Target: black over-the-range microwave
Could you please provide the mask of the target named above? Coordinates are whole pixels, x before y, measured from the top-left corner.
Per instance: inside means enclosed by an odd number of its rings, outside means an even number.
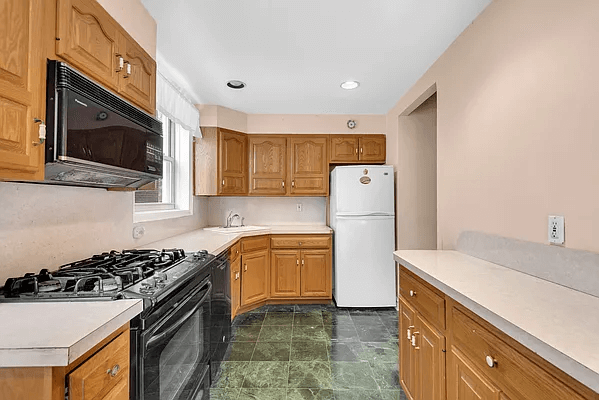
[[[47,80],[47,109],[46,122],[47,128],[45,180],[54,183],[83,186],[102,187],[124,187],[137,188],[162,177],[163,153],[162,124],[158,120],[127,102],[64,63],[49,60]]]

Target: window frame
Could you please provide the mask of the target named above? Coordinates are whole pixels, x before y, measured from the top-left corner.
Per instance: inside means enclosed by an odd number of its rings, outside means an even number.
[[[135,203],[135,193],[132,200],[133,204],[133,223],[176,218],[193,215],[193,195],[191,190],[192,166],[192,146],[191,133],[180,125],[164,114],[160,113],[159,118],[168,123],[169,135],[170,140],[168,144],[170,148],[165,152],[164,158],[171,162],[173,170],[171,182],[171,202],[167,203]]]

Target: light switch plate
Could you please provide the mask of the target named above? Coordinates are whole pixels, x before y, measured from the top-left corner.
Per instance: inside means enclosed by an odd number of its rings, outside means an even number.
[[[548,239],[549,243],[553,244],[557,244],[561,245],[564,244],[564,216],[548,216]]]

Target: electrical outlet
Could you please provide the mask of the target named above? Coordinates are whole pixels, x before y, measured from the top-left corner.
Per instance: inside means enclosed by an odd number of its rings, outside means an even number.
[[[554,244],[564,244],[564,216],[548,216],[548,239],[549,243]]]
[[[301,203],[298,203],[296,206],[296,210],[297,212],[301,212],[303,211],[303,207]]]

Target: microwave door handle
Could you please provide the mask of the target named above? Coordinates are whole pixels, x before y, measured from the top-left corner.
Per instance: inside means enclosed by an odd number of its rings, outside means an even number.
[[[205,302],[210,294],[212,290],[212,283],[208,281],[208,289],[206,293],[198,303],[188,312],[166,330],[158,335],[154,336],[146,343],[144,348],[145,352],[151,347],[155,344],[160,342],[166,337],[181,327]]]

